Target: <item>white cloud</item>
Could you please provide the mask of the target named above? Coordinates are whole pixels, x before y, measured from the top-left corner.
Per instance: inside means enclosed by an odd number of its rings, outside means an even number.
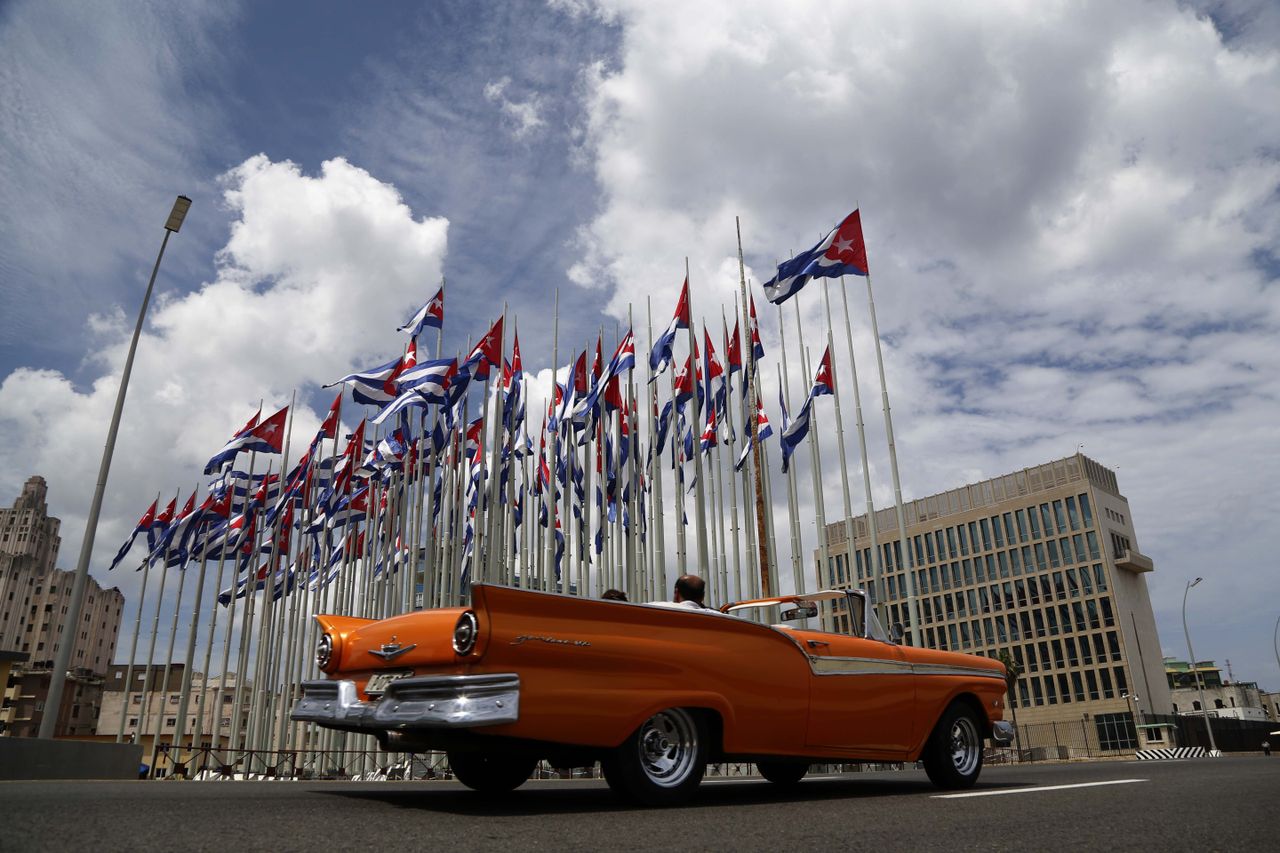
[[[1166,627],[1181,575],[1217,573],[1221,580],[1202,599],[1219,624],[1264,618],[1257,604],[1239,602],[1238,588],[1263,588],[1271,550],[1262,527],[1241,526],[1243,507],[1271,506],[1280,463],[1272,428],[1280,395],[1279,290],[1257,258],[1280,250],[1280,157],[1280,51],[1250,26],[1273,32],[1275,16],[1248,2],[1214,10],[1236,22],[1227,43],[1210,19],[1176,3],[1006,4],[862,3],[837,7],[818,2],[673,3],[603,0],[593,8],[622,23],[623,47],[617,65],[584,71],[589,110],[585,139],[601,191],[601,212],[580,231],[583,260],[569,272],[579,285],[611,289],[614,316],[651,298],[659,326],[674,303],[688,254],[698,313],[715,313],[737,284],[733,217],[740,214],[751,278],[767,277],[774,261],[808,245],[858,203],[863,210],[899,448],[908,498],[1071,454],[1081,442],[1101,462],[1114,466],[1133,507],[1143,550],[1154,556],[1159,570],[1149,579],[1159,619]],[[878,507],[892,500],[862,281],[848,282]],[[818,358],[825,324],[819,288],[813,285],[798,298],[812,358]],[[793,399],[809,384],[796,365],[794,306],[786,306]],[[1241,658],[1256,645],[1242,629],[1211,656]],[[824,470],[836,459],[829,402],[824,400]],[[778,355],[776,313],[762,305],[767,349]],[[1236,530],[1226,562],[1206,531]],[[835,478],[826,480],[827,519],[842,502]],[[1240,497],[1205,507],[1205,497],[1225,492]],[[846,399],[845,432],[852,448],[852,406]],[[837,320],[837,361],[846,361]]]
[[[498,105],[511,129],[512,133],[516,139],[523,139],[529,136],[532,132],[545,125],[545,120],[541,117],[542,99],[536,93],[523,101],[512,100],[506,96],[511,83],[510,77],[503,77],[484,86],[484,95],[487,100]]]
[[[440,279],[448,223],[442,218],[415,217],[394,188],[342,159],[325,161],[318,176],[305,176],[297,166],[258,155],[224,175],[224,200],[236,219],[215,280],[184,296],[162,299],[154,306],[139,346],[97,538],[93,566],[101,570],[156,492],[179,486],[184,494],[199,481],[204,463],[264,399],[267,414],[299,394],[293,432],[297,442],[315,433],[320,420],[307,404],[311,390],[354,369],[384,362],[404,345],[394,330]],[[61,565],[74,565],[102,446],[132,328],[114,315],[94,321],[95,333],[106,342],[93,356],[105,371],[89,388],[80,389],[54,370],[17,369],[0,383],[0,427],[9,438],[0,450],[0,493],[16,494],[25,476],[43,474],[63,520]],[[123,584],[132,597],[133,573],[118,573],[100,580]]]
[[[202,145],[221,136],[221,112],[210,104],[214,90],[195,83],[201,73],[215,74],[222,66],[222,43],[237,14],[235,4],[192,2],[172,6],[140,3],[79,4],[19,2],[6,4],[0,34],[0,151],[0,233],[0,293],[7,309],[0,312],[0,346],[61,350],[65,337],[55,333],[82,324],[84,305],[93,303],[119,279],[135,281],[134,271],[155,248],[138,246],[137,234],[158,229],[157,210],[167,211],[176,189],[196,197]]]

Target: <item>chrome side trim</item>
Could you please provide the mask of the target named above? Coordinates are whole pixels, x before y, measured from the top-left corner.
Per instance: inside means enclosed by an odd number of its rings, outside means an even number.
[[[993,722],[992,727],[991,740],[997,744],[1006,745],[1013,742],[1014,738],[1014,727],[1010,722],[1002,720]]]
[[[912,674],[912,666],[908,662],[883,659],[843,657],[832,657],[817,655],[808,656],[814,675],[907,675]]]
[[[1004,676],[1000,671],[984,668],[945,664],[918,664],[913,666],[914,673],[918,675],[934,675],[983,677],[1004,680]]]
[[[807,655],[812,671],[816,675],[910,675],[928,676],[933,675],[983,677],[1003,679],[1003,675],[997,671],[983,668],[944,664],[916,664],[888,659],[811,655]]]
[[[516,722],[519,715],[519,676],[513,673],[480,675],[407,677],[392,682],[377,702],[359,700],[355,682],[350,680],[320,680],[303,682],[301,696],[290,715],[290,719],[344,729],[365,729],[375,731],[392,729],[433,728],[463,728]]]

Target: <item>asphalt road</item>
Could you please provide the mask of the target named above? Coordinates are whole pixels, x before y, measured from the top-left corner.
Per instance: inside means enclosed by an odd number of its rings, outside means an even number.
[[[532,781],[508,798],[488,801],[451,782],[0,782],[0,851],[334,850],[353,849],[459,851],[482,850],[878,850],[1159,850],[1275,850],[1280,844],[1280,757],[1244,756],[1167,762],[1119,761],[985,768],[978,785],[964,796],[943,797],[918,770],[812,778],[785,792],[764,781],[708,779],[687,807],[649,811],[622,805],[600,781]]]

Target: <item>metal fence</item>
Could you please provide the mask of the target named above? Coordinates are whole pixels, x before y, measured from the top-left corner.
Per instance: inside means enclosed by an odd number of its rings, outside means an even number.
[[[386,753],[380,749],[238,750],[210,747],[174,752],[162,744],[144,775],[154,778],[179,778],[213,780],[274,779],[291,780],[417,780],[452,779],[445,753]],[[1139,723],[1129,714],[1106,714],[1073,721],[1018,725],[1013,745],[987,748],[983,761],[993,764],[1132,756],[1139,747],[1210,746],[1202,716],[1143,715]],[[1277,723],[1214,717],[1211,722],[1216,747],[1223,752],[1259,752]],[[813,764],[811,774],[856,772],[915,766],[911,764],[855,764]],[[599,767],[562,771],[543,763],[536,768],[533,778],[600,778]],[[758,775],[753,763],[721,763],[707,766],[708,777],[748,777]],[[1139,732],[1159,732],[1158,739],[1139,737]]]

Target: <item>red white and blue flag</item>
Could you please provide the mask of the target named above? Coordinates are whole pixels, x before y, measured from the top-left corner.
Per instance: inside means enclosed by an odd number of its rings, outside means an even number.
[[[674,316],[668,327],[654,343],[650,356],[651,382],[663,373],[672,362],[672,351],[677,330],[690,328],[690,318],[688,292],[688,279],[686,276],[678,301]]]
[[[411,330],[409,334],[410,338],[416,338],[424,328],[429,327],[441,330],[443,323],[444,288],[442,286],[435,296],[427,303],[408,321],[397,329],[397,331]]]
[[[352,398],[360,404],[383,406],[395,399],[399,395],[398,382],[401,376],[417,364],[416,342],[411,339],[407,345],[404,354],[399,361],[392,364],[390,371],[386,372],[387,364],[365,374],[352,374],[339,381],[352,383]]]
[[[158,498],[142,516],[129,537],[120,549],[109,567],[108,571],[113,570],[125,557],[139,534],[151,529],[155,522],[158,503]]]
[[[224,466],[233,461],[238,452],[249,450],[265,453],[280,453],[282,449],[288,408],[285,407],[261,423],[257,423],[257,415],[216,454],[211,458],[204,470],[204,474],[209,475],[222,470]]]
[[[820,277],[832,278],[847,275],[868,276],[868,267],[859,211],[855,210],[815,246],[778,266],[776,276],[764,285],[764,292],[771,303],[780,304],[798,292],[811,278]]]

